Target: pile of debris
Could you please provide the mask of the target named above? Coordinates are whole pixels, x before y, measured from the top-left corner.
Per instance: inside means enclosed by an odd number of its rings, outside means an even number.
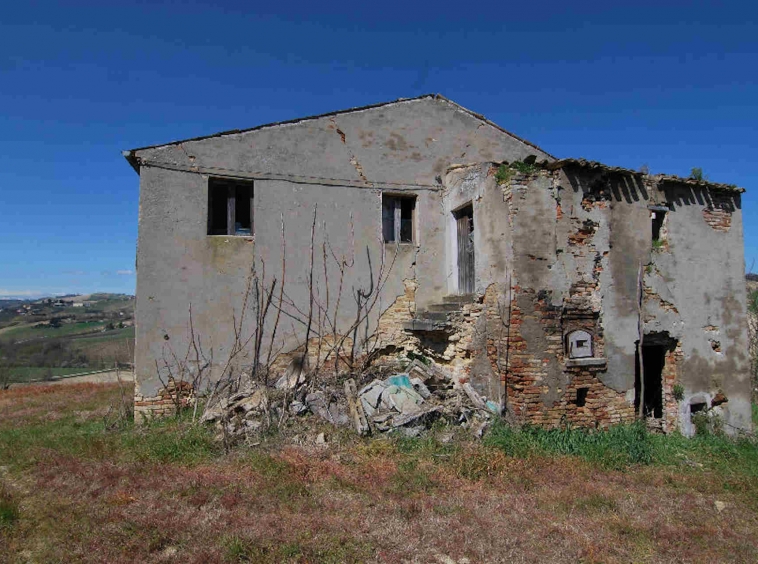
[[[415,360],[402,372],[383,379],[374,379],[359,390],[354,379],[347,379],[341,387],[325,384],[319,389],[313,389],[304,378],[285,375],[273,388],[253,387],[217,401],[207,408],[202,421],[215,423],[232,436],[257,432],[273,421],[282,421],[285,417],[312,414],[335,426],[352,426],[361,436],[395,431],[407,436],[419,436],[437,420],[469,428],[480,437],[493,417],[501,412],[498,404],[479,395],[468,382],[455,384],[453,380]]]

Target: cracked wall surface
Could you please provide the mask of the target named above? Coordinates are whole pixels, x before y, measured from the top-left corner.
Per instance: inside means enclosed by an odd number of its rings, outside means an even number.
[[[750,428],[750,393],[740,195],[727,187],[589,166],[580,161],[554,162],[550,156],[445,99],[424,98],[133,151],[141,177],[137,288],[136,395],[139,411],[167,410],[172,396],[157,376],[156,364],[187,351],[190,305],[195,334],[213,358],[214,378],[231,350],[251,267],[269,283],[275,278],[286,288],[285,320],[273,346],[281,355],[274,367],[284,372],[303,343],[302,315],[311,300],[308,281],[313,260],[315,301],[334,305],[341,291],[340,309],[332,317],[339,329],[350,326],[357,314],[354,296],[379,287],[377,304],[365,321],[373,350],[388,355],[421,354],[459,382],[467,381],[518,420],[548,426],[606,426],[635,419],[635,366],[640,335],[665,335],[673,345],[666,352],[662,377],[663,417],[654,423],[663,431],[690,431],[689,404],[716,401],[729,431]],[[208,179],[215,176],[254,180],[253,236],[207,236]],[[446,299],[458,295],[456,212],[472,206],[476,292],[448,309]],[[415,230],[412,244],[382,243],[382,194],[415,196]],[[578,329],[592,334],[592,358],[568,359],[565,336]],[[511,170],[507,182],[498,185],[496,162],[529,159],[540,163]],[[439,326],[419,324],[429,330],[409,330],[407,325],[430,311],[442,314]],[[658,242],[652,242],[652,213],[665,213]],[[248,353],[237,356],[232,371],[252,362]],[[334,260],[350,265],[341,276]],[[683,389],[682,399],[674,398],[677,385]]]
[[[550,156],[443,98],[426,97],[348,112],[133,151],[129,157],[140,173],[140,205],[137,266],[136,343],[136,393],[141,409],[161,409],[164,391],[156,366],[176,355],[182,359],[190,346],[190,306],[195,335],[211,359],[212,378],[218,378],[235,341],[235,325],[241,318],[247,279],[253,265],[268,284],[275,278],[285,286],[288,305],[273,348],[286,353],[303,344],[304,326],[293,319],[307,309],[311,230],[315,229],[315,290],[318,300],[326,301],[328,291],[333,308],[341,285],[333,259],[325,272],[322,247],[351,263],[343,279],[343,295],[336,322],[339,327],[347,327],[356,319],[355,292],[372,288],[384,263],[385,279],[367,323],[378,330],[383,341],[410,339],[398,333],[398,325],[418,304],[432,303],[448,293],[448,273],[445,250],[446,217],[442,214],[441,176],[450,164],[466,158],[480,160]],[[207,236],[208,179],[214,177],[254,180],[253,212],[254,236]],[[382,240],[381,193],[415,195],[417,220],[413,244],[385,245]],[[247,350],[236,357],[231,370],[238,370],[252,362]],[[413,284],[424,290],[410,297]],[[287,264],[283,281],[281,276],[283,255]],[[246,326],[249,333],[251,311],[247,311]],[[189,377],[198,368],[189,363]],[[272,315],[265,329],[270,332]]]

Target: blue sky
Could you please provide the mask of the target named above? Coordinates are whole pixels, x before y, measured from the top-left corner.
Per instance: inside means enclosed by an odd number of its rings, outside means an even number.
[[[636,169],[645,164],[653,171],[687,176],[692,167],[701,167],[711,180],[738,184],[749,189],[743,200],[747,268],[758,261],[758,139],[758,5],[754,2],[606,2],[479,3],[345,2],[109,2],[17,2],[5,7],[0,25],[0,296],[102,291],[133,293],[138,204],[138,177],[121,156],[121,150],[433,92],[441,93],[560,157],[582,157]]]

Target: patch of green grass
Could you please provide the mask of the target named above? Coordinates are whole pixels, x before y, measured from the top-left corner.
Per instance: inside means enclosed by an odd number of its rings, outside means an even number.
[[[605,469],[624,469],[636,464],[647,465],[702,465],[703,469],[717,472],[723,476],[744,477],[758,489],[758,444],[754,438],[732,438],[722,434],[705,434],[687,438],[677,433],[666,435],[650,434],[641,423],[614,426],[607,430],[596,431],[570,428],[547,430],[535,427],[512,428],[498,421],[484,440],[485,445],[500,449],[510,456],[525,458],[537,455],[565,455],[576,456]]]
[[[749,311],[753,313],[758,314],[758,290],[755,290],[748,293],[748,307]]]
[[[666,246],[664,241],[660,239],[653,239],[652,242],[652,250],[655,252],[660,252],[664,250],[665,250]]]
[[[135,335],[135,330],[133,326],[108,331],[101,334],[76,336],[74,339],[76,345],[84,345],[127,339],[133,339]]]
[[[393,477],[391,490],[395,493],[401,495],[408,495],[416,493],[427,493],[435,488],[437,484],[433,479],[430,474],[429,468],[419,462],[419,460],[411,458],[399,462],[397,472]]]
[[[79,458],[100,459],[114,455],[116,450],[116,436],[106,433],[104,424],[98,420],[80,421],[73,415],[52,421],[41,421],[14,428],[0,428],[0,451],[5,453],[4,462],[13,466],[26,467],[34,465],[39,461],[49,460],[51,454],[68,455]]]
[[[18,504],[6,487],[1,481],[0,484],[0,531],[12,528],[18,519],[19,517],[19,509]]]
[[[643,425],[639,423],[623,426],[616,426],[604,431],[592,431],[568,428],[547,430],[542,428],[525,426],[521,429],[515,429],[498,421],[485,439],[485,444],[501,449],[510,456],[525,457],[542,454],[572,455],[577,456],[605,468],[622,468],[631,464],[650,464],[653,459],[652,446],[649,435]]]
[[[0,452],[8,453],[4,460],[8,464],[24,467],[43,461],[52,454],[65,455],[81,459],[107,459],[155,463],[194,464],[207,460],[221,453],[222,449],[213,439],[212,430],[205,426],[189,424],[181,418],[169,417],[151,422],[142,427],[135,427],[130,421],[116,430],[107,429],[104,420],[99,417],[83,420],[73,415],[50,421],[30,422],[24,426],[9,428],[0,426]]]
[[[35,339],[68,336],[98,331],[104,328],[106,324],[105,322],[79,322],[77,323],[63,324],[59,327],[41,326],[28,326],[10,330],[2,334],[2,340],[8,340],[21,341],[31,339]]]
[[[93,370],[89,368],[75,367],[55,367],[33,366],[26,366],[22,367],[10,367],[11,382],[24,382],[43,379],[47,377],[57,377],[89,372]]]
[[[125,455],[138,461],[180,464],[194,464],[202,462],[222,453],[224,449],[213,439],[213,432],[209,427],[202,425],[194,425],[184,420],[186,417],[180,416],[154,420],[139,428],[133,426],[121,433],[121,447]]]
[[[308,537],[301,540],[277,544],[271,541],[247,538],[237,535],[232,535],[223,538],[221,543],[225,550],[224,561],[229,562],[280,563],[285,562],[316,562],[328,564],[336,564],[346,562],[360,562],[368,560],[372,555],[373,549],[369,543],[350,538],[333,535],[313,538]]]

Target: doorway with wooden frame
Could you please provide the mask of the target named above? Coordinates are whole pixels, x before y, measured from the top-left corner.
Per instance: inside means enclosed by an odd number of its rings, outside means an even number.
[[[458,294],[472,294],[475,290],[475,262],[474,239],[474,229],[473,206],[470,204],[452,213],[456,221],[457,235],[457,257],[458,279]]]

